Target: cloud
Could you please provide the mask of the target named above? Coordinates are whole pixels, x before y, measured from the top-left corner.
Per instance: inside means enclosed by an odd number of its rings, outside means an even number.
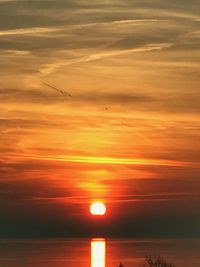
[[[131,111],[132,109],[140,111],[146,111],[150,109],[155,112],[171,113],[175,112],[180,113],[194,113],[199,111],[199,93],[195,91],[194,92],[182,93],[182,96],[178,93],[163,93],[161,97],[159,94],[139,93],[138,89],[131,90],[134,92],[115,92],[109,92],[106,87],[103,92],[93,91],[87,91],[83,93],[71,91],[67,89],[72,95],[72,97],[65,96],[44,86],[42,86],[41,90],[36,89],[34,90],[25,90],[10,88],[4,89],[0,89],[0,101],[3,101],[5,103],[26,103],[42,105],[48,105],[53,104],[64,105],[66,102],[68,105],[68,109],[72,109],[74,105],[78,105],[83,108],[89,106],[95,108],[103,107],[104,108],[109,104],[110,112],[117,107],[123,110],[127,110]],[[65,88],[60,88],[64,91],[65,91]],[[120,90],[123,91],[123,88]]]
[[[60,186],[54,181],[50,182],[47,187],[47,182],[45,179],[41,180],[37,179],[30,179],[26,181],[11,181],[13,182],[0,181],[0,195],[1,201],[5,201],[6,200],[10,202],[12,202],[14,198],[17,201],[21,201],[32,200],[33,198],[40,197],[50,197],[48,198],[55,197],[53,198],[67,196],[72,195],[67,192],[67,189]]]
[[[140,53],[165,51],[166,48],[174,49],[177,47],[180,52],[184,50],[182,39],[183,35],[187,35],[192,30],[198,30],[198,23],[192,23],[190,28],[188,22],[180,23],[177,18],[176,12],[172,13],[171,8],[176,9],[175,5],[171,2],[165,3],[158,1],[154,1],[149,4],[147,1],[143,1],[131,3],[126,1],[104,1],[100,3],[97,1],[90,3],[87,1],[59,1],[55,2],[49,1],[38,1],[29,3],[25,1],[16,2],[8,2],[3,4],[2,13],[8,14],[7,25],[3,26],[0,32],[1,38],[0,46],[2,50],[2,55],[3,59],[0,64],[3,69],[8,69],[14,72],[20,71],[27,75],[37,77],[52,75],[57,71],[73,65],[81,66],[83,64],[90,63],[106,59],[119,57],[120,58],[136,53]],[[176,7],[180,14],[187,14],[187,9],[197,3],[193,2],[189,5],[186,4]],[[115,6],[114,12],[109,10],[104,7],[111,7]],[[17,58],[11,58],[11,54],[17,56]],[[8,24],[13,22],[13,26]],[[153,9],[156,5],[157,9]],[[23,53],[27,50],[27,54]],[[71,14],[69,18],[68,13]]]
[[[70,156],[70,155],[62,157],[47,156],[43,156],[31,154],[25,154],[27,155],[21,154],[14,154],[14,153],[9,155],[9,156],[19,158],[38,160],[57,161],[66,162],[79,163],[98,164],[113,165],[117,164],[118,165],[134,165],[153,166],[184,167],[194,167],[198,168],[200,164],[193,162],[184,162],[173,160],[152,159],[124,158],[101,157],[89,156]]]
[[[6,89],[0,89],[0,100],[7,102],[11,102],[15,103],[20,102],[26,102],[43,104],[67,102],[76,103],[76,102],[81,104],[82,101],[83,105],[85,101],[87,103],[102,104],[106,104],[106,103],[110,104],[121,103],[121,104],[126,103],[137,103],[143,102],[154,101],[154,99],[149,96],[143,95],[143,94],[109,93],[104,92],[100,93],[96,92],[87,92],[83,94],[76,94],[71,98],[61,95],[61,94],[50,89],[44,88],[43,91],[35,90],[24,90],[18,89],[8,88]]]
[[[122,56],[123,55],[134,53],[157,51],[168,48],[174,45],[172,44],[174,43],[159,43],[155,44],[149,44],[136,48],[119,50],[107,51],[105,51],[97,53],[82,57],[83,58],[74,59],[66,61],[61,60],[57,62],[48,64],[46,66],[44,65],[40,70],[40,74],[41,72],[42,76],[46,76],[54,72],[61,67],[73,65],[75,64],[86,63],[99,60],[110,57]]]
[[[54,32],[58,30],[57,28],[45,28],[39,27],[35,27],[33,28],[24,28],[20,29],[6,30],[0,31],[0,36],[19,35],[35,35],[43,33]]]

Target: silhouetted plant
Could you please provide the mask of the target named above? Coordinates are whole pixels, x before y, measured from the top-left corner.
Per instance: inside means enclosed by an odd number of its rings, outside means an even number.
[[[166,261],[166,260],[159,256],[157,257],[147,256],[145,260],[145,262],[144,267],[174,267],[174,265],[173,264]]]
[[[147,256],[145,260],[145,262],[143,266],[144,267],[176,267],[173,264],[168,262],[163,258],[159,256],[157,257]],[[124,266],[120,261],[119,267],[124,267]]]

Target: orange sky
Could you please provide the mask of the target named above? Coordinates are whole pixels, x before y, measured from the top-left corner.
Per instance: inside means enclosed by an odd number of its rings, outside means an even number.
[[[60,207],[60,213],[68,211],[73,215],[85,216],[88,204],[94,199],[103,199],[110,207],[110,212],[116,213],[117,206],[125,205],[126,214],[142,214],[153,219],[154,209],[150,215],[145,204],[155,203],[157,211],[162,213],[162,206],[181,217],[184,213],[182,207],[192,207],[187,216],[192,219],[200,220],[197,208],[200,203],[200,164],[200,145],[199,141],[200,133],[199,48],[200,34],[199,29],[200,17],[198,11],[200,6],[195,0],[185,3],[181,1],[120,1],[79,1],[34,1],[0,1],[0,44],[1,53],[0,106],[0,150],[1,154],[0,167],[0,211],[6,222],[16,207],[34,207],[34,214],[39,214],[39,210],[45,211],[45,204],[49,204],[48,213],[55,217],[54,203]],[[66,94],[60,93],[42,83],[44,82],[63,90]],[[17,214],[17,218],[26,220],[25,214]]]

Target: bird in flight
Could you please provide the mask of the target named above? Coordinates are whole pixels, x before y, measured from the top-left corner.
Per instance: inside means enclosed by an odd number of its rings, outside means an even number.
[[[58,92],[63,95],[68,95],[66,96],[72,97],[72,95],[68,92],[62,90],[58,88],[47,83],[42,81],[43,84],[48,87]]]

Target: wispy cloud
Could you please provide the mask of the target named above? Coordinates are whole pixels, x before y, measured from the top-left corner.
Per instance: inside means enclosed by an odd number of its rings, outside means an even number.
[[[0,36],[18,35],[35,35],[43,33],[56,32],[58,29],[54,27],[51,28],[51,27],[44,28],[40,27],[35,27],[31,28],[24,28],[8,30],[1,30],[0,32]]]
[[[187,193],[182,192],[182,193],[178,192],[176,193],[169,193],[141,194],[134,194],[130,196],[121,196],[109,197],[107,196],[105,200],[108,204],[118,203],[145,202],[166,202],[170,201],[174,202],[181,201],[189,201],[194,200],[198,201],[200,199],[200,195],[198,194]],[[78,204],[82,203],[86,204],[90,204],[91,201],[89,197],[83,196],[68,196],[64,197],[60,196],[50,197],[38,197],[36,196],[31,198],[33,201],[40,202],[61,202],[65,203]]]
[[[55,156],[57,157],[51,156],[46,156],[30,154],[31,155],[25,154],[27,155],[19,154],[9,154],[6,156],[17,158],[17,157],[27,159],[39,160],[56,161],[66,162],[79,163],[97,164],[124,165],[137,165],[156,166],[187,167],[200,167],[198,163],[191,162],[187,162],[172,160],[150,159],[125,158],[119,158],[103,157],[81,156],[67,156],[63,157]]]
[[[4,54],[5,57],[5,55],[20,56],[28,56],[32,54],[32,52],[27,50],[15,50],[3,49],[5,50],[1,50],[2,54]]]
[[[61,60],[57,62],[48,64],[40,69],[40,74],[41,72],[42,76],[46,76],[52,73],[58,69],[65,66],[68,66],[81,63],[87,63],[93,61],[95,61],[110,57],[114,57],[133,53],[139,53],[146,52],[157,51],[168,48],[173,46],[173,43],[159,43],[155,44],[149,44],[136,48],[129,49],[123,50],[115,50],[98,52],[93,54],[76,59],[74,59],[66,61]]]

